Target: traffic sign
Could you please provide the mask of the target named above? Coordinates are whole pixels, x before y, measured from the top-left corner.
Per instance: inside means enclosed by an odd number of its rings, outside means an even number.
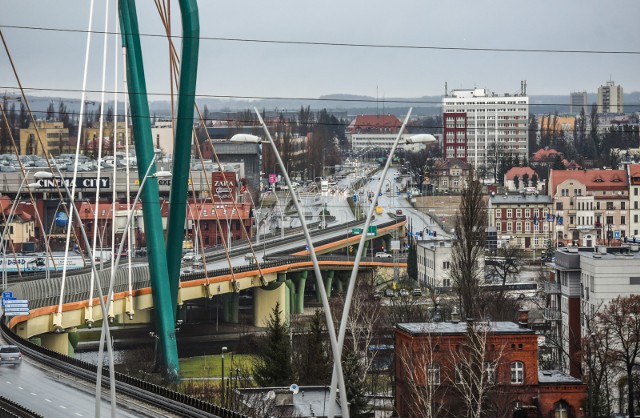
[[[369,226],[367,234],[369,236],[376,236],[377,234],[377,226],[375,225],[371,225],[373,226]]]
[[[2,299],[8,299],[13,297],[13,295],[12,291],[4,291],[2,294]]]
[[[358,201],[358,196],[357,194],[353,194],[353,201],[356,202]]]
[[[614,239],[615,239],[619,240],[621,236],[621,234],[619,230],[615,230],[617,231],[614,231]]]
[[[28,315],[29,313],[28,300],[4,299],[4,315],[9,316]]]
[[[352,228],[352,233],[353,235],[357,235],[362,234],[363,231],[362,228]]]

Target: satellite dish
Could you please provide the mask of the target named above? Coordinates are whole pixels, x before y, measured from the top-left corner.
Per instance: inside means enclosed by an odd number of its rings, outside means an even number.
[[[266,400],[271,400],[275,399],[276,395],[275,391],[271,390],[267,392],[266,396]]]
[[[292,384],[289,389],[294,393],[292,394],[297,394],[299,391],[299,386],[296,384]]]

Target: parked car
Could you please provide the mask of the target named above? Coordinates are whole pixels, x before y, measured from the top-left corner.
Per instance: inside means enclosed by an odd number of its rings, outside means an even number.
[[[399,294],[402,297],[409,297],[409,291],[406,289],[400,289]]]
[[[385,289],[384,294],[385,297],[394,297],[396,296],[394,291],[391,289]]]
[[[380,258],[391,258],[392,256],[393,255],[383,252],[377,252],[375,255],[375,257]]]
[[[412,295],[416,297],[418,297],[422,296],[422,290],[419,288],[414,288],[412,292]]]
[[[194,261],[196,255],[195,252],[188,252],[182,257],[182,261],[183,263],[190,262]]]
[[[14,345],[5,345],[0,347],[0,364],[5,364],[20,365],[22,361],[22,356],[20,351],[18,347]]]
[[[147,255],[147,248],[145,247],[140,247],[135,250],[135,255],[138,257],[146,257]]]

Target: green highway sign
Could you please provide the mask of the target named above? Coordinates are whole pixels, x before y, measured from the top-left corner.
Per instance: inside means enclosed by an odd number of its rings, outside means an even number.
[[[367,235],[377,236],[377,226],[375,225],[368,227],[368,231]]]
[[[353,235],[357,235],[362,234],[363,231],[362,228],[352,228],[352,233]]]

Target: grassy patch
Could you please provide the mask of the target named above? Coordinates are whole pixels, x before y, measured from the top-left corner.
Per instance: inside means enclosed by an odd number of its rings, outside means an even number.
[[[221,354],[215,355],[200,356],[181,359],[179,361],[181,376],[184,378],[194,378],[221,377],[222,373]],[[225,375],[228,376],[230,371],[238,368],[244,371],[253,369],[254,357],[250,355],[244,355],[228,353],[225,356]]]

